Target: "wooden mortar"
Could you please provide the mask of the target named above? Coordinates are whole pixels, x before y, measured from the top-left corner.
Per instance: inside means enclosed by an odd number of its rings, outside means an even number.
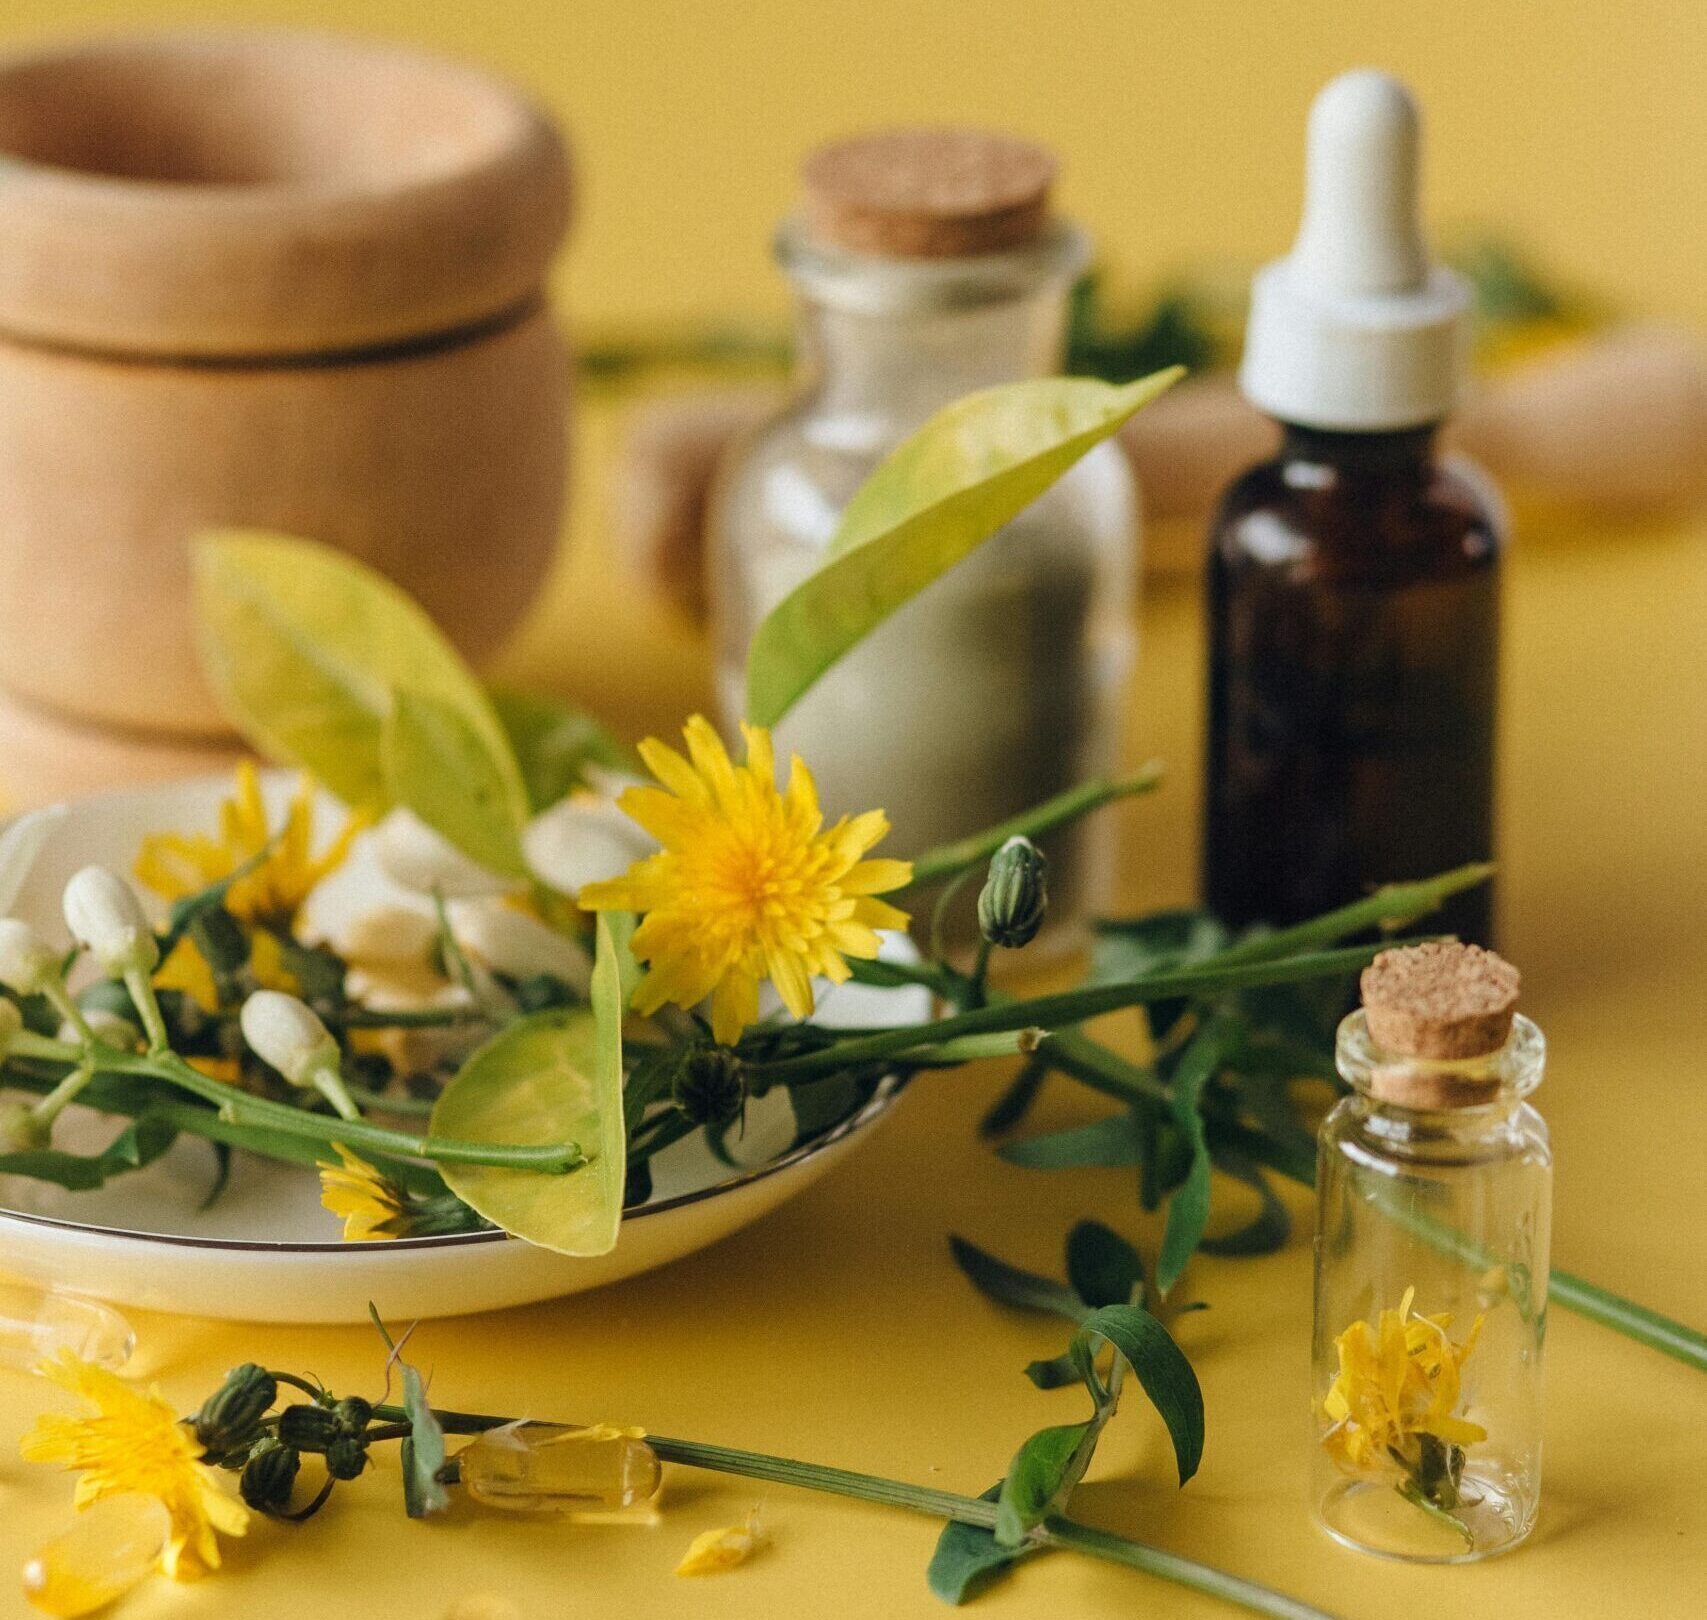
[[[0,682],[22,697],[85,720],[193,737],[226,730],[196,667],[188,608],[188,540],[202,528],[232,525],[278,530],[335,544],[376,565],[415,595],[471,657],[493,648],[531,602],[556,546],[563,501],[568,359],[544,307],[544,274],[569,218],[569,173],[563,145],[545,117],[515,91],[470,68],[386,43],[295,32],[192,30],[66,45],[0,62]]]

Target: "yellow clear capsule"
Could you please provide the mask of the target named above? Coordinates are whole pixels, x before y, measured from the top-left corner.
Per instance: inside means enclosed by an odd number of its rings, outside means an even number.
[[[647,1516],[661,1479],[660,1462],[640,1430],[606,1425],[581,1428],[539,1423],[505,1425],[480,1436],[458,1454],[460,1481],[474,1501],[499,1510],[524,1513],[563,1512],[577,1519]]]
[[[158,1499],[143,1494],[127,1493],[102,1498],[77,1514],[66,1529],[43,1546],[23,1567],[22,1584],[27,1600],[39,1610],[57,1618],[90,1615],[130,1591],[156,1568],[171,1534],[171,1515]]]
[[[65,1351],[105,1369],[116,1371],[129,1359],[136,1341],[129,1323],[114,1310],[98,1302],[27,1282],[0,1280],[0,1366],[28,1372]]]

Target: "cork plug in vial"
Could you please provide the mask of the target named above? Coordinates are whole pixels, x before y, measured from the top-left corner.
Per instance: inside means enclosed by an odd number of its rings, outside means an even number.
[[[1415,1562],[1466,1562],[1510,1547],[1530,1533],[1540,1503],[1541,1365],[1549,1271],[1551,1156],[1546,1125],[1527,1099],[1541,1080],[1546,1047],[1539,1029],[1515,1010],[1521,983],[1517,970],[1493,953],[1454,941],[1384,952],[1362,976],[1363,1006],[1339,1026],[1336,1063],[1352,1090],[1326,1118],[1319,1139],[1313,1352],[1311,1493],[1316,1514],[1330,1536],[1359,1550]]]
[[[1382,882],[1407,880],[1492,857],[1501,516],[1487,482],[1460,460],[1436,458],[1436,431],[1458,401],[1466,360],[1470,290],[1460,276],[1431,262],[1419,225],[1420,114],[1408,91],[1390,76],[1365,69],[1339,76],[1318,95],[1309,120],[1305,207],[1294,249],[1255,277],[1240,389],[1281,426],[1280,450],[1239,477],[1223,497],[1209,540],[1210,731],[1206,753],[1204,888],[1208,906],[1230,923],[1288,924],[1349,901]],[[1492,891],[1485,885],[1453,897],[1442,927],[1483,945],[1492,943]]]

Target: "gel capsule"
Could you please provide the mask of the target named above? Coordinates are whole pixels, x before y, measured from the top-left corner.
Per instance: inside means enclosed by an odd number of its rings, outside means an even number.
[[[510,1425],[481,1435],[458,1455],[461,1482],[472,1498],[485,1506],[513,1512],[566,1512],[581,1518],[643,1512],[660,1485],[660,1461],[638,1432],[605,1425],[582,1429],[550,1424]]]
[[[83,1360],[113,1371],[123,1366],[134,1350],[135,1336],[128,1322],[114,1310],[97,1302],[30,1283],[0,1280],[0,1366],[28,1372],[67,1349]]]
[[[23,1591],[30,1603],[50,1616],[73,1617],[91,1614],[130,1591],[155,1569],[171,1534],[171,1516],[156,1497],[128,1493],[102,1498],[75,1516],[68,1527],[45,1545],[25,1564],[22,1574]]]

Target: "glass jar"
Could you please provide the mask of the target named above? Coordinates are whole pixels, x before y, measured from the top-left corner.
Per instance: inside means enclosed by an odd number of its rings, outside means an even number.
[[[892,616],[828,672],[777,727],[778,744],[810,763],[828,816],[883,807],[894,827],[883,852],[908,856],[991,825],[1118,763],[1124,691],[1135,652],[1136,490],[1123,454],[1113,444],[1098,447],[985,545]],[[742,716],[746,650],[761,618],[819,566],[849,499],[885,457],[943,406],[976,389],[1060,371],[1069,292],[1088,255],[1083,234],[1059,222],[1019,248],[965,258],[910,260],[844,252],[790,221],[778,234],[777,257],[797,288],[801,385],[796,401],[744,445],[722,471],[712,503],[708,564],[719,701],[727,730]],[[1109,873],[1108,826],[1092,821],[1051,841],[1051,926],[1082,915],[1104,895]]]
[[[1448,1061],[1393,1056],[1377,1048],[1361,1010],[1340,1024],[1336,1063],[1354,1090],[1331,1111],[1320,1132],[1313,1350],[1313,1503],[1331,1536],[1361,1550],[1416,1562],[1464,1562],[1512,1547],[1530,1532],[1539,1506],[1542,1431],[1541,1378],[1549,1263],[1551,1155],[1546,1125],[1525,1099],[1541,1081],[1546,1046],[1539,1028],[1517,1015],[1504,1046],[1486,1056]]]

